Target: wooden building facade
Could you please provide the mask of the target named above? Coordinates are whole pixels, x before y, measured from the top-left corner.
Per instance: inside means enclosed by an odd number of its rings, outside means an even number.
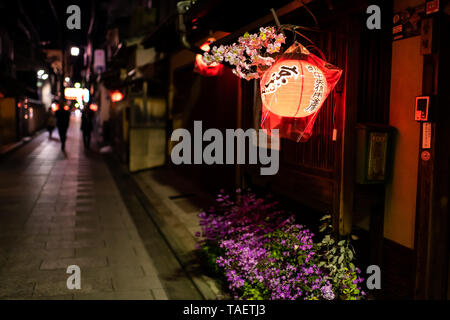
[[[359,237],[355,244],[363,266],[380,265],[382,273],[382,289],[374,293],[374,297],[398,299],[447,299],[449,295],[449,222],[448,218],[450,123],[448,88],[448,43],[450,11],[448,1],[441,1],[436,12],[428,8],[436,2],[420,0],[356,1],[317,0],[313,1],[282,1],[276,5],[275,12],[281,24],[312,26],[317,22],[321,32],[303,31],[324,53],[327,61],[344,70],[341,78],[323,106],[314,125],[312,137],[305,144],[281,139],[279,173],[273,176],[260,176],[257,166],[188,166],[184,171],[213,191],[221,187],[254,187],[275,193],[298,205],[299,215],[307,211],[318,216],[325,213],[331,214],[337,231],[342,236],[353,234]],[[209,78],[193,73],[195,53],[179,46],[167,49],[169,72],[168,108],[171,130],[181,127],[192,130],[193,120],[203,120],[206,128],[257,128],[261,109],[258,80],[240,80],[227,70],[219,77]],[[245,32],[256,32],[260,27],[275,24],[270,7],[258,6],[251,12],[233,14],[234,1],[198,1],[187,13],[186,20],[194,22],[190,42],[198,47],[212,34],[217,40],[216,44],[231,44]],[[360,156],[368,151],[359,144],[361,132],[368,129],[388,132],[393,146],[386,150],[386,178],[384,183],[362,183],[358,180]],[[418,96],[430,96],[430,117],[425,121],[415,121],[415,103]],[[369,16],[366,9],[375,2],[381,9],[381,29],[369,29],[366,23]],[[143,42],[150,47],[162,37],[156,32]],[[393,34],[400,24],[404,29],[400,35]],[[174,31],[166,20],[164,28]]]

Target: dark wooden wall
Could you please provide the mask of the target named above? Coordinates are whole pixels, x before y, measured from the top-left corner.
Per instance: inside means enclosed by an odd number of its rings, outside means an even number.
[[[174,76],[173,83],[175,91],[173,101],[172,117],[179,117],[182,121],[182,128],[188,129],[191,133],[193,143],[193,129],[194,121],[202,121],[203,132],[210,128],[217,128],[224,134],[226,128],[236,128],[237,118],[237,98],[239,79],[232,73],[230,69],[224,69],[223,75],[216,77],[205,77],[193,72],[194,66],[190,64],[174,71]],[[204,164],[198,165],[182,165],[173,167],[189,177],[214,194],[223,188],[230,191],[234,188],[235,180],[235,167],[232,165],[208,165]]]
[[[280,168],[278,175],[270,177],[259,177],[259,171],[252,167],[246,167],[245,171],[247,184],[254,184],[265,187],[273,192],[295,200],[299,203],[319,213],[333,213],[338,214],[340,203],[339,199],[341,183],[342,155],[343,132],[347,90],[350,80],[353,88],[357,87],[357,77],[348,77],[348,72],[358,72],[359,66],[355,62],[348,59],[350,51],[359,51],[359,45],[349,41],[352,30],[361,28],[359,17],[359,13],[341,8],[336,8],[331,11],[326,7],[312,8],[315,13],[320,12],[322,32],[305,32],[306,36],[313,40],[322,51],[328,61],[342,69],[343,73],[340,80],[323,105],[316,120],[311,138],[306,143],[298,143],[285,139],[281,139]],[[254,107],[254,90],[259,87],[253,83],[243,84],[243,95],[244,123],[249,127],[254,126],[252,119],[258,116],[259,109]],[[304,9],[299,9],[291,14],[282,18],[282,23],[290,23],[302,26],[302,21],[308,21],[312,19]],[[338,135],[336,142],[332,140],[333,128],[337,129]],[[305,46],[310,44],[305,41],[301,41]],[[349,94],[355,95],[356,91]],[[317,55],[317,51],[311,50]],[[353,108],[357,108],[355,102]]]

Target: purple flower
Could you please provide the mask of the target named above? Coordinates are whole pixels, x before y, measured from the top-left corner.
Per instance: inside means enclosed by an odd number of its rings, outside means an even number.
[[[335,295],[332,289],[331,283],[327,285],[322,287],[321,290],[323,298],[327,300],[333,300],[335,299]]]

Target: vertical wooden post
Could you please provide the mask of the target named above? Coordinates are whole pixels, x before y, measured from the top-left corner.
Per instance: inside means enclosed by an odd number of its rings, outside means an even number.
[[[357,93],[358,89],[359,73],[359,43],[360,33],[359,28],[351,28],[358,24],[357,18],[353,18],[347,25],[347,30],[349,37],[347,44],[347,63],[344,71],[345,83],[346,81],[344,94],[345,100],[345,109],[342,116],[342,127],[343,132],[342,136],[340,160],[336,163],[339,167],[340,186],[335,186],[335,202],[339,204],[334,207],[339,209],[333,216],[333,225],[335,230],[339,230],[339,234],[343,235],[351,233],[353,207],[354,201],[355,167],[355,132],[358,97]]]
[[[369,265],[375,265],[382,266],[383,247],[384,237],[384,222],[385,188],[385,184],[379,184],[377,185],[370,186],[374,197],[372,200],[373,201],[370,208],[370,258]]]
[[[438,42],[439,46],[437,53],[424,56],[423,88],[423,95],[435,96],[434,102],[431,107],[433,119],[431,141],[431,149],[422,149],[422,135],[419,153],[419,166],[416,219],[415,249],[416,253],[416,268],[415,299],[444,299],[448,298],[449,256],[449,208],[448,204],[449,194],[449,173],[450,165],[449,161],[450,155],[449,149],[450,141],[450,111],[448,107],[450,103],[450,98],[448,94],[449,83],[448,72],[450,65],[448,58],[450,52],[447,33],[450,23],[449,17],[443,13],[442,10],[434,19],[433,29],[439,29],[439,32],[433,32],[433,42]],[[425,157],[423,152],[430,153]]]
[[[237,101],[236,128],[242,128],[242,82],[241,78],[239,78],[238,83]],[[235,169],[235,188],[242,188],[242,170],[241,165],[236,162]],[[238,146],[236,149],[236,155],[237,155],[236,159],[239,159],[240,155],[240,152],[245,152],[245,150],[241,150]]]

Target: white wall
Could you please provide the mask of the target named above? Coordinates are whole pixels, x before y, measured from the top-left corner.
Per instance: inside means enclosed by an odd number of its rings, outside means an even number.
[[[420,124],[414,120],[414,113],[415,97],[421,94],[422,88],[423,57],[420,53],[420,36],[393,41],[390,107],[390,124],[398,129],[396,140],[392,182],[386,186],[385,224],[384,233],[385,237],[409,248],[414,248],[414,238],[416,203],[419,146],[420,132]]]

